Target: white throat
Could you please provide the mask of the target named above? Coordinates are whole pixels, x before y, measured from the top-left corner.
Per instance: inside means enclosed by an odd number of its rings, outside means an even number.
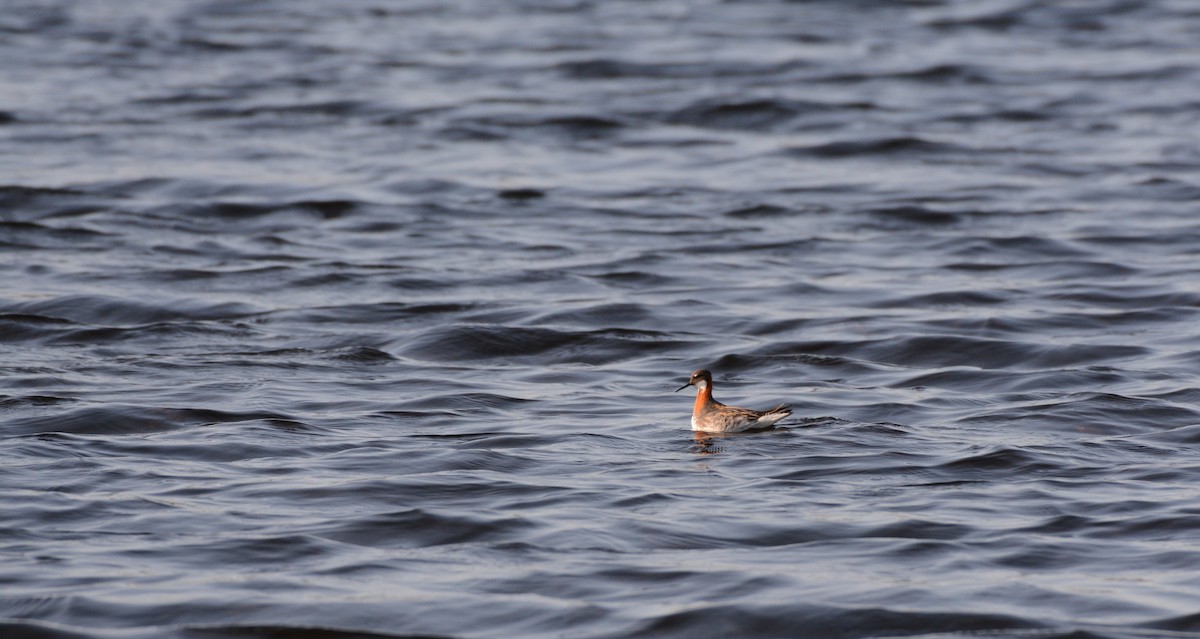
[[[704,380],[702,380],[696,384],[698,390],[702,391],[708,387],[708,382]]]

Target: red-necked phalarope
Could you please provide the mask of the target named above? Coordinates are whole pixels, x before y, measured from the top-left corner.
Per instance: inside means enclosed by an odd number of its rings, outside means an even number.
[[[790,408],[785,404],[763,411],[727,406],[713,399],[712,394],[712,375],[707,369],[699,369],[694,372],[688,382],[674,392],[695,385],[698,389],[691,420],[692,431],[715,432],[739,432],[754,429],[767,428],[791,414]]]

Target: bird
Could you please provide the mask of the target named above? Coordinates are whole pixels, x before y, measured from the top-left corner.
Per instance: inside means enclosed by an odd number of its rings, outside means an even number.
[[[712,398],[713,383],[711,372],[705,369],[697,369],[687,382],[674,392],[678,392],[689,386],[696,386],[698,390],[691,419],[692,431],[715,433],[729,433],[768,428],[791,414],[790,406],[784,404],[762,411],[724,405]]]

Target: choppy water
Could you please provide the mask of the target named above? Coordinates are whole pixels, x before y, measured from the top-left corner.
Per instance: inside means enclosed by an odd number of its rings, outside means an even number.
[[[439,1],[419,2],[10,0],[0,15],[0,635],[37,638],[388,637],[1198,637],[1200,627],[1200,9],[1192,0],[740,2]],[[796,413],[781,430],[700,441],[687,430],[691,396],[671,392],[701,365],[715,371],[719,400],[758,408],[790,400]]]

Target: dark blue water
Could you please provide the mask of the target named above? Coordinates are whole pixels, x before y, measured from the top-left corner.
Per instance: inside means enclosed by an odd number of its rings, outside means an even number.
[[[1190,0],[638,1],[405,2],[9,0],[0,17],[0,637],[64,639],[662,637],[1200,637],[1200,6]],[[795,415],[771,432],[697,440],[689,430],[690,394],[672,392],[699,366],[714,370],[718,400],[758,409],[790,401]]]

